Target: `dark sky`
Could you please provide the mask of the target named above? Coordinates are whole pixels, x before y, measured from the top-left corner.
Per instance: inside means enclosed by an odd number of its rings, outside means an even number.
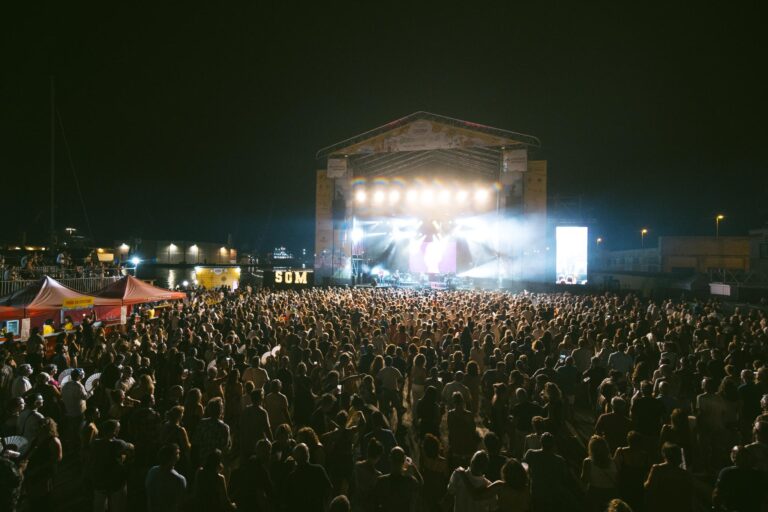
[[[282,242],[291,247],[311,246],[313,236],[315,151],[321,148],[421,109],[540,137],[549,166],[550,194],[580,195],[610,247],[638,245],[640,227],[649,227],[652,234],[712,234],[715,213],[724,212],[723,234],[742,234],[768,220],[766,134],[765,35],[755,3],[709,10],[700,3],[688,9],[613,2],[578,8],[515,5],[511,2],[406,2],[303,3],[285,2],[210,3],[204,10],[187,3],[154,2],[77,10],[69,6],[58,11],[14,12],[1,16],[3,64],[0,85],[0,177],[4,199],[0,238],[16,241],[24,230],[32,238],[45,236],[48,228],[49,132],[48,76],[56,75],[57,101],[94,237],[105,242],[131,235],[223,241],[230,232],[237,243],[268,248]],[[89,231],[60,132],[57,153],[58,222]]]

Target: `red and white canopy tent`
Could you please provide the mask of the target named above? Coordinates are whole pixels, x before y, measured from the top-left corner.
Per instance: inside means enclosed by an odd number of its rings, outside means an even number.
[[[17,316],[28,318],[43,316],[50,316],[63,309],[86,309],[96,306],[107,306],[120,305],[120,301],[115,299],[97,297],[81,293],[60,283],[49,276],[45,276],[37,281],[0,299],[0,306],[5,311],[10,309],[15,311]]]
[[[130,305],[142,303],[155,302],[170,300],[182,300],[186,298],[186,294],[182,292],[176,292],[155,286],[129,275],[124,277],[119,280],[112,283],[94,294],[95,297],[102,299],[119,300],[121,305]]]
[[[93,295],[99,299],[119,300],[118,306],[105,306],[96,308],[98,316],[105,321],[110,322],[123,319],[132,305],[145,303],[175,300],[182,300],[186,298],[186,294],[182,292],[176,292],[155,286],[129,275],[107,286]]]
[[[49,276],[45,276],[37,281],[0,299],[0,319],[7,320],[17,319],[22,320],[22,334],[31,327],[41,327],[47,319],[54,320],[54,325],[59,325],[62,321],[62,313],[65,309],[77,324],[78,318],[95,307],[105,307],[120,306],[120,300],[96,297],[81,293],[62,284]]]

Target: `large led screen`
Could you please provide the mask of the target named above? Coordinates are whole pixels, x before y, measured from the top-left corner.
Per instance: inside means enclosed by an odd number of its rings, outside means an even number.
[[[425,273],[429,274],[446,273],[456,273],[456,240],[437,240],[428,242],[423,240],[411,241],[409,249],[409,268],[411,273]]]
[[[558,226],[556,230],[556,283],[561,284],[587,284],[588,249],[588,227]]]

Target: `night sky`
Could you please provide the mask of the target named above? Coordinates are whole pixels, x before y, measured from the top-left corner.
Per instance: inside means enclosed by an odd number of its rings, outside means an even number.
[[[639,246],[639,228],[648,227],[652,234],[714,234],[714,214],[725,213],[721,234],[744,234],[768,221],[766,136],[765,33],[756,10],[730,3],[710,12],[701,2],[674,12],[668,5],[653,9],[642,3],[611,2],[586,8],[523,7],[510,2],[434,2],[275,3],[253,2],[236,7],[215,2],[203,9],[184,3],[156,2],[84,9],[9,13],[1,17],[3,63],[0,78],[0,181],[3,193],[0,239],[15,243],[25,231],[30,240],[44,240],[49,227],[49,74],[56,75],[57,103],[95,239],[105,242],[132,236],[222,242],[231,233],[237,245],[265,249],[276,246],[309,247],[314,236],[314,175],[316,150],[420,110],[534,135],[542,139],[542,156],[549,160],[549,195],[579,196],[610,248]],[[60,130],[57,148],[58,223],[89,232]]]

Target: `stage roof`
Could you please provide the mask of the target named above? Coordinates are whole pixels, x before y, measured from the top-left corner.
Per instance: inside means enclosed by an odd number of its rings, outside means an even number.
[[[478,177],[494,179],[498,174],[503,149],[525,149],[529,151],[540,147],[540,141],[536,137],[426,112],[417,112],[410,115],[320,150],[317,154],[317,159],[332,158],[345,158],[354,176],[395,176],[407,174],[456,174],[462,177]]]

